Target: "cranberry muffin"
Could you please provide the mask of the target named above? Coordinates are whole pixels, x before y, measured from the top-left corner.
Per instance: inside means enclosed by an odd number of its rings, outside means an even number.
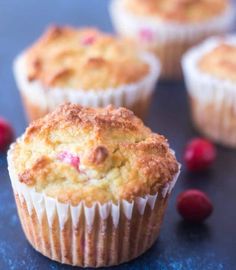
[[[127,37],[134,41],[142,47],[146,48],[154,52],[160,58],[162,65],[162,78],[169,79],[177,79],[181,77],[182,73],[180,64],[182,55],[186,50],[206,38],[212,35],[224,33],[230,29],[233,23],[234,13],[233,8],[228,0],[113,0],[111,6],[111,17],[115,28],[120,35]]]
[[[50,26],[38,41],[17,57],[14,63],[14,72],[17,84],[23,99],[28,117],[30,121],[43,116],[54,109],[59,105],[67,101],[85,106],[98,107],[102,107],[112,104],[117,107],[122,106],[130,108],[138,114],[143,117],[147,111],[152,93],[159,74],[160,66],[158,60],[152,54],[136,49],[134,45],[127,41],[122,40],[93,28],[83,28],[79,29],[67,26],[62,27],[56,26]]]
[[[227,36],[225,37],[216,37],[208,40],[187,52],[183,59],[183,68],[190,100],[193,120],[194,124],[199,131],[211,139],[215,141],[231,147],[236,147],[236,78],[235,72],[236,68],[236,36]]]
[[[148,128],[144,126],[143,122],[127,109],[123,108],[116,109],[110,106],[103,108],[84,108],[75,104],[66,104],[61,106],[44,118],[34,121],[27,129],[24,135],[13,144],[8,154],[9,170],[19,215],[23,229],[28,240],[34,248],[44,255],[52,259],[63,263],[86,267],[95,267],[115,265],[131,260],[146,251],[158,237],[167,202],[179,172],[179,165],[165,138],[153,132]]]

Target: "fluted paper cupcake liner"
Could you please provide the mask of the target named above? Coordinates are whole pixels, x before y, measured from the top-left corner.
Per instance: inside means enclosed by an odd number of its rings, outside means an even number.
[[[134,83],[120,86],[116,88],[90,90],[74,89],[48,88],[44,87],[39,81],[30,82],[27,78],[27,72],[24,53],[17,57],[14,63],[14,73],[17,85],[22,95],[26,108],[29,120],[40,117],[53,110],[59,105],[66,102],[70,102],[90,107],[104,107],[111,104],[117,107],[126,107],[134,111],[139,116],[144,117],[149,105],[150,100],[160,73],[160,64],[156,57],[149,53],[144,52],[139,56],[143,61],[149,65],[149,73],[145,77]]]
[[[75,206],[63,203],[42,193],[36,192],[34,188],[31,188],[20,182],[15,172],[11,157],[11,149],[8,154],[9,172],[15,197],[19,215],[23,229],[28,240],[35,249],[44,255],[59,262],[84,267],[95,267],[115,265],[128,261],[138,256],[150,248],[158,236],[164,213],[169,195],[178,177],[178,175],[155,195],[148,195],[144,197],[138,197],[132,201],[120,200],[117,204],[110,202],[103,204],[95,202],[89,207],[82,202]]]
[[[223,37],[214,37],[207,40],[200,45],[188,51],[183,57],[182,64],[186,84],[190,100],[193,120],[196,127],[206,136],[215,141],[232,147],[236,147],[236,124],[235,120],[236,116],[236,83],[226,79],[221,79],[201,71],[198,66],[198,62],[203,55],[211,51],[216,47],[223,42],[226,43],[236,45],[236,37],[232,36],[227,36]]]
[[[180,64],[183,53],[189,48],[198,43],[207,37],[229,31],[233,24],[235,13],[233,7],[230,7],[221,14],[207,21],[195,23],[181,23],[159,20],[155,18],[135,15],[128,11],[123,0],[112,0],[110,8],[110,12],[113,24],[117,32],[123,36],[130,38],[136,41],[157,54],[162,64],[162,78],[179,78],[181,75],[181,66]],[[143,32],[146,33],[144,41]]]

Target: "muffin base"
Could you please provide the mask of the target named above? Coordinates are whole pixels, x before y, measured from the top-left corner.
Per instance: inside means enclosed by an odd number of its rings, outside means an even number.
[[[48,222],[46,213],[42,214],[41,222],[38,218],[36,212],[33,208],[31,214],[28,210],[26,201],[19,198],[19,194],[15,194],[16,203],[23,230],[29,242],[36,250],[52,260],[67,264],[85,267],[96,267],[116,265],[134,259],[143,253],[153,245],[159,234],[162,221],[168,198],[158,198],[153,210],[148,206],[145,210],[143,215],[140,215],[139,211],[134,208],[131,220],[128,219],[123,212],[121,212],[120,221],[116,228],[113,223],[110,215],[106,220],[102,220],[99,216],[98,210],[96,211],[92,230],[89,229],[85,222],[85,217],[82,215],[76,227],[73,226],[71,218],[67,220],[62,230],[61,230],[58,218],[55,214],[51,226]]]
[[[44,116],[50,112],[50,111],[51,110],[46,107],[39,104],[33,103],[24,93],[24,91],[21,91],[22,101],[24,105],[24,108],[25,112],[28,122],[31,122]],[[151,102],[152,94],[143,99],[137,101],[133,104],[128,107],[129,109],[135,113],[135,115],[139,117],[144,120],[147,116],[149,108]]]
[[[21,98],[24,106],[25,114],[27,118],[28,122],[30,122],[40,118],[46,115],[46,114],[50,112],[44,107],[42,107],[37,104],[32,103],[32,101],[23,94]]]
[[[196,129],[202,134],[212,140],[223,145],[236,148],[236,111],[234,107],[226,102],[219,107],[218,104],[213,101],[206,104],[203,103],[194,97],[190,97],[190,104],[192,115],[193,122]]]

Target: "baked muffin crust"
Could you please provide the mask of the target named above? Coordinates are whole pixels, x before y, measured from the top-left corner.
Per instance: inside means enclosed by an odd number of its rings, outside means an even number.
[[[90,90],[104,90],[117,87],[126,84],[134,83],[144,78],[149,73],[149,67],[144,61],[140,59],[140,52],[137,51],[132,44],[127,41],[121,40],[111,35],[103,33],[96,29],[90,28],[78,29],[66,26],[65,27],[51,26],[35,44],[25,52],[28,81],[40,81],[44,86],[53,88],[57,87],[64,88]]]
[[[226,10],[229,5],[229,0],[124,0],[128,10],[137,15],[146,16],[150,16],[154,18],[172,21],[181,22],[196,22],[208,20],[222,13]]]
[[[69,202],[74,205],[83,200],[88,205],[95,201],[103,203],[110,201],[116,202],[121,199],[131,200],[138,196],[144,196],[148,194],[154,194],[164,188],[166,183],[170,182],[178,171],[178,164],[173,153],[169,148],[167,141],[163,136],[153,133],[130,110],[123,108],[115,109],[111,106],[101,109],[84,108],[78,105],[64,104],[52,113],[43,118],[32,123],[26,131],[22,138],[14,145],[12,154],[15,171],[19,177],[19,181],[30,187],[35,187],[36,191],[43,192],[47,195],[55,198],[64,203]]]
[[[224,43],[221,43],[215,48],[211,51],[202,56],[198,63],[198,66],[202,72],[209,74],[221,79],[227,80],[236,81],[236,46]]]

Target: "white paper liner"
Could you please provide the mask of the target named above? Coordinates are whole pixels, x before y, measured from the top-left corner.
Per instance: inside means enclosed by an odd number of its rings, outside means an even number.
[[[171,191],[178,177],[179,172],[166,187],[164,193],[139,197],[132,201],[121,200],[118,204],[109,202],[102,205],[96,201],[91,207],[87,207],[83,201],[76,206],[68,204],[62,203],[41,193],[36,192],[34,188],[31,188],[20,182],[15,172],[11,155],[14,145],[13,143],[8,153],[8,167],[12,185],[16,199],[19,213],[23,228],[28,239],[33,246],[40,252],[54,260],[74,265],[95,267],[112,265],[127,261],[136,257],[147,250],[153,243],[158,235],[163,215],[163,211],[158,209],[158,204],[165,201],[162,197],[166,197]],[[81,253],[80,241],[78,241],[80,230],[84,238],[83,248]],[[68,221],[71,221],[72,225],[71,234],[67,235]],[[111,235],[110,243],[106,242],[107,233]],[[85,227],[80,228],[80,218],[85,223]],[[59,225],[58,232],[55,226],[55,217]],[[48,225],[48,228],[46,234],[42,232]],[[132,234],[135,234],[135,239],[130,238]],[[44,224],[45,212],[47,221]],[[143,236],[143,229],[147,232]],[[112,224],[108,223],[111,218]],[[143,228],[144,224],[148,228]],[[60,243],[57,242],[59,237]],[[135,217],[135,221],[131,220]]]
[[[182,75],[180,62],[182,56],[185,51],[211,35],[221,34],[229,31],[233,25],[235,14],[234,6],[231,6],[221,14],[207,21],[195,23],[182,23],[166,21],[156,18],[144,16],[140,16],[133,14],[126,9],[124,0],[114,0],[111,2],[110,11],[111,17],[115,30],[121,35],[133,39],[139,44],[157,54],[160,59],[162,66],[162,72],[161,77],[167,79],[179,79]],[[151,34],[150,40],[144,40],[140,34],[142,30],[147,31]]]
[[[231,44],[236,46],[236,36],[230,35],[222,37],[214,37],[210,38],[201,44],[191,49],[183,56],[182,63],[183,72],[184,72],[185,81],[189,95],[197,101],[196,109],[196,115],[198,115],[200,111],[202,115],[201,117],[202,127],[197,124],[202,131],[206,133],[206,135],[217,141],[230,146],[236,146],[236,127],[232,127],[232,123],[228,117],[231,116],[226,114],[233,111],[234,115],[236,115],[236,83],[229,80],[218,78],[215,76],[202,72],[198,67],[198,63],[202,56],[216,48],[221,43]],[[210,115],[208,116],[205,110],[209,104],[213,104],[214,116]],[[206,123],[203,122],[206,117]],[[203,124],[207,124],[205,128]]]
[[[144,16],[135,15],[130,12],[126,9],[124,0],[112,0],[110,7],[110,12],[113,23],[117,32],[129,37],[138,38],[141,29],[150,29],[153,34],[154,42],[164,44],[173,41],[178,41],[183,40],[186,42],[192,42],[193,40],[197,40],[202,36],[208,36],[209,33],[224,32],[232,26],[234,19],[235,12],[233,6],[231,6],[221,14],[209,20],[203,22],[193,23],[179,23],[175,22],[165,21],[161,19]]]
[[[24,53],[21,54],[15,59],[13,67],[14,74],[18,88],[31,103],[37,105],[43,110],[52,111],[59,105],[66,102],[70,102],[89,107],[104,107],[110,104],[114,105],[116,107],[122,107],[132,108],[136,103],[149,98],[153,92],[160,73],[160,64],[157,58],[150,53],[144,52],[140,54],[140,59],[141,59],[150,66],[150,71],[147,76],[146,76],[137,82],[132,84],[122,85],[116,88],[102,89],[93,90],[73,89],[45,88],[39,81],[29,82],[27,78],[27,72]]]

